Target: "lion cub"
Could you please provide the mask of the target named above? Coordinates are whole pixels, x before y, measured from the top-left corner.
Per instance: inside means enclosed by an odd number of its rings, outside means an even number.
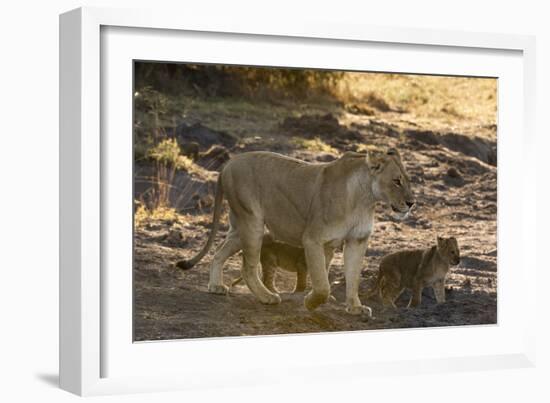
[[[270,234],[265,234],[263,239],[260,258],[262,269],[262,281],[266,287],[272,292],[278,292],[274,284],[277,268],[297,274],[297,279],[294,292],[303,292],[307,285],[307,267],[305,257],[304,249],[296,247],[280,242],[275,241]],[[233,281],[232,287],[242,281],[242,276]]]
[[[369,294],[369,297],[378,294],[381,298],[384,304],[396,307],[395,301],[406,288],[412,289],[413,294],[408,306],[416,307],[420,305],[423,287],[431,286],[434,291],[437,303],[445,302],[445,290],[444,285],[445,279],[451,265],[457,265],[460,261],[460,255],[458,243],[455,237],[445,238],[437,237],[437,244],[431,248],[420,250],[399,251],[385,256],[381,261],[375,287]]]

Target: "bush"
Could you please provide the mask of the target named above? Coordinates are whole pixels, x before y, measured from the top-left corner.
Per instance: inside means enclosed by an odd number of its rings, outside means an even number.
[[[178,169],[182,169],[191,172],[194,168],[194,164],[192,160],[180,153],[180,148],[176,139],[164,139],[155,146],[148,150],[148,158],[155,162],[155,172],[156,176],[154,185],[153,202],[152,209],[157,209],[169,207],[169,201],[170,191],[172,188],[175,175]]]
[[[147,86],[164,93],[222,97],[231,96],[239,96],[249,98],[275,98],[280,97],[301,98],[312,95],[330,93],[339,79],[343,76],[343,72],[309,69],[274,68],[270,67],[248,67],[221,65],[198,65],[166,63],[136,62],[135,67],[135,88],[139,90]]]

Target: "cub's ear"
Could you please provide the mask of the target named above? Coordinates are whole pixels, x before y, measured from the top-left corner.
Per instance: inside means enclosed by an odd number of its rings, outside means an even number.
[[[366,159],[368,168],[371,173],[378,173],[382,171],[385,161],[386,163],[386,159],[385,155],[379,152],[375,151],[369,151],[368,150]]]
[[[437,236],[437,243],[438,247],[443,247],[445,243],[445,239],[439,236]]]

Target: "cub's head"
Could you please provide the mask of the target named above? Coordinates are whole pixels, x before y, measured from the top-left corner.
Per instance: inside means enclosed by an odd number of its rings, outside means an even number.
[[[372,190],[376,199],[387,203],[393,212],[396,218],[403,219],[408,215],[415,202],[411,189],[410,183],[410,179],[402,163],[400,155],[396,149],[392,148],[385,152],[369,151],[367,155],[367,163],[372,180]]]
[[[451,265],[456,265],[460,263],[460,253],[458,243],[456,238],[454,237],[447,238],[437,237],[437,247],[441,256],[448,261]]]

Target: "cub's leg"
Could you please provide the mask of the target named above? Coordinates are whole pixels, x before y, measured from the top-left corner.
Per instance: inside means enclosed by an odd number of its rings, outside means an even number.
[[[261,247],[264,229],[264,225],[263,221],[251,215],[242,218],[239,222],[239,232],[242,244],[243,254],[243,259],[242,276],[251,292],[264,304],[277,304],[282,301],[279,295],[268,290],[264,285],[259,276]]]
[[[314,239],[304,235],[302,242],[304,249],[306,258],[307,270],[310,276],[312,284],[312,289],[306,296],[304,300],[304,304],[307,309],[311,311],[327,301],[330,294],[330,286],[326,270],[324,248],[322,244]]]
[[[276,271],[277,263],[276,258],[268,251],[263,248],[262,247],[261,261],[262,277],[262,281],[266,288],[270,291],[274,293],[278,293],[274,283]],[[264,249],[267,252],[264,254]]]
[[[303,292],[306,288],[307,284],[307,267],[303,264],[299,263],[297,267],[297,279],[295,288],[293,292],[295,293],[299,292]]]
[[[231,226],[225,240],[215,253],[210,268],[210,273],[208,287],[208,292],[216,294],[226,294],[229,288],[224,284],[223,277],[223,266],[226,260],[237,252],[241,250],[242,246],[239,234],[235,227]]]
[[[446,302],[445,301],[445,293],[444,280],[441,280],[434,283],[432,288],[433,288],[437,304]]]
[[[327,274],[327,278],[329,276],[331,264],[333,258],[334,252],[334,248],[327,246],[326,245],[324,249],[325,253],[325,265]],[[336,302],[336,298],[332,295],[329,296],[329,301]]]
[[[420,281],[415,281],[412,288],[412,296],[410,301],[408,307],[417,307],[421,304],[423,285]]]
[[[380,285],[383,278],[381,273],[378,271],[374,286],[367,292],[366,298],[369,299],[377,297],[375,296],[380,296],[381,298],[381,290]]]
[[[394,273],[387,273],[383,275],[380,281],[380,294],[383,304],[387,306],[392,306],[393,308],[397,308],[395,302],[404,289],[400,285],[400,278]]]
[[[365,313],[372,317],[372,311],[370,307],[361,304],[358,294],[359,284],[363,258],[365,254],[367,246],[367,239],[361,241],[357,240],[352,240],[346,241],[344,248],[344,268],[346,284],[346,311],[351,314],[355,315]]]
[[[334,249],[331,247],[326,247],[324,248],[325,258],[325,263],[327,274],[327,276],[330,270],[331,262],[333,258],[334,253]]]

